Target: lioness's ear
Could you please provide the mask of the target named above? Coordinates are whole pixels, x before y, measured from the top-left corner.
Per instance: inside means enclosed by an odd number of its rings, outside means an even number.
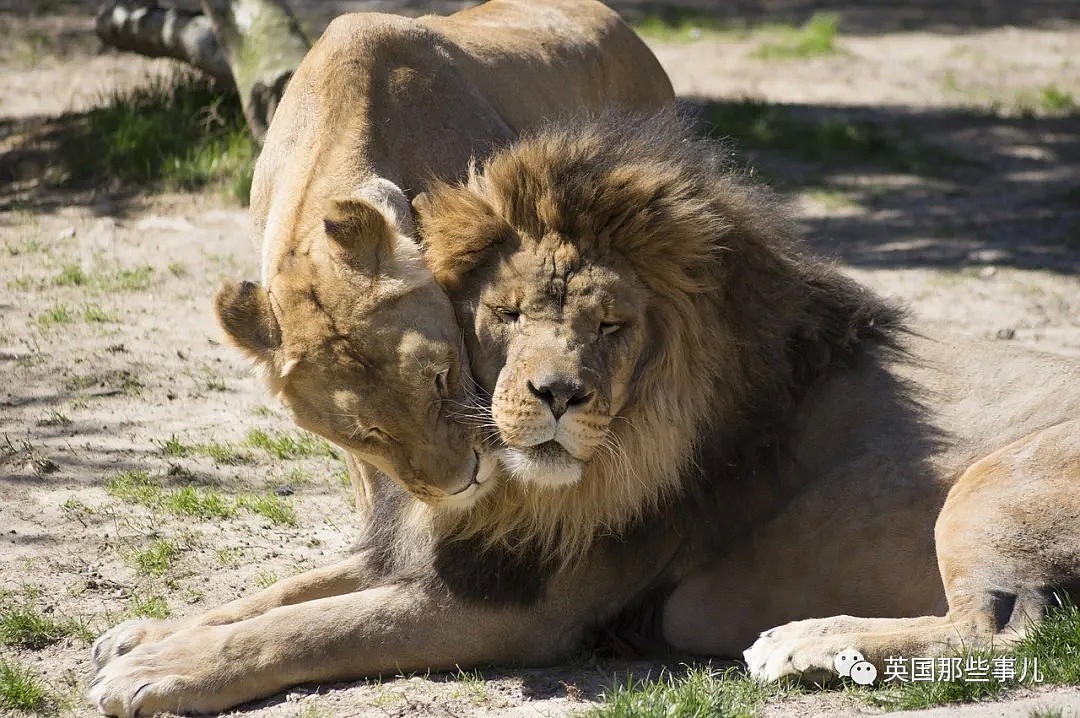
[[[358,198],[344,198],[330,201],[324,216],[324,227],[327,235],[332,241],[331,254],[338,260],[360,271],[367,272],[377,272],[381,264],[393,256],[395,232],[384,212],[367,200]]]
[[[220,325],[231,342],[254,359],[266,362],[271,360],[273,350],[281,346],[280,328],[270,306],[269,295],[264,288],[251,281],[239,282],[227,281],[215,296],[215,312]]]

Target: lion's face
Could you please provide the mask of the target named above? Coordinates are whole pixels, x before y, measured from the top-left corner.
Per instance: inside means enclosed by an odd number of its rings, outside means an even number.
[[[232,341],[263,365],[272,388],[289,408],[297,424],[328,439],[387,474],[418,497],[436,505],[467,506],[474,502],[495,461],[481,456],[472,433],[455,418],[467,401],[461,336],[449,300],[424,267],[413,240],[394,232],[383,211],[363,200],[345,200],[331,207],[317,242],[324,242],[326,251],[313,250],[286,258],[266,289],[249,282],[227,285],[217,296],[218,318]]]
[[[644,293],[630,268],[615,261],[593,261],[557,235],[535,239],[524,235],[519,246],[507,246],[494,256],[484,277],[476,276],[479,292],[468,304],[474,307],[472,321],[476,342],[474,366],[481,384],[492,389],[491,412],[502,446],[499,457],[515,478],[549,486],[573,484],[581,477],[583,466],[597,457],[613,439],[609,428],[628,398],[630,376],[644,347],[645,330],[640,319]]]

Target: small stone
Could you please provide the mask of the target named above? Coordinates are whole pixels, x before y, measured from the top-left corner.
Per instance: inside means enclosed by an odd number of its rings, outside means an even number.
[[[287,485],[283,485],[275,488],[273,491],[275,495],[284,497],[293,495],[295,493],[295,489],[292,487]]]
[[[76,233],[75,227],[69,226],[59,231],[57,237],[58,239],[63,240],[69,239],[74,237]]]
[[[1007,328],[999,329],[996,333],[996,338],[1000,340],[1013,340],[1016,335],[1015,329],[1010,327],[1011,328]]]
[[[997,271],[997,267],[992,265],[988,265],[981,268],[978,272],[978,276],[982,278],[991,278],[996,275]]]

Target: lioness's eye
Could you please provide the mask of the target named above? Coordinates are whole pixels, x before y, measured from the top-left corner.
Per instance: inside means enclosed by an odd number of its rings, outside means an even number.
[[[449,369],[447,368],[435,375],[435,386],[439,397],[444,399],[449,396],[448,383],[448,375]]]
[[[500,306],[490,307],[494,314],[503,322],[509,324],[518,321],[521,312],[505,307]]]
[[[377,427],[373,427],[366,430],[363,437],[366,440],[373,440],[381,442],[385,442],[389,441],[391,437],[388,434]]]
[[[614,322],[602,322],[599,327],[599,332],[601,336],[608,336],[617,332],[622,328],[622,324]]]

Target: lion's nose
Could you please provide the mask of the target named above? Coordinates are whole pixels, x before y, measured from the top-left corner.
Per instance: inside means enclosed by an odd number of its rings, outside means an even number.
[[[527,380],[527,387],[531,393],[547,405],[557,421],[567,411],[568,407],[584,404],[592,397],[592,393],[581,382],[565,376],[545,376],[535,382],[531,380]]]

